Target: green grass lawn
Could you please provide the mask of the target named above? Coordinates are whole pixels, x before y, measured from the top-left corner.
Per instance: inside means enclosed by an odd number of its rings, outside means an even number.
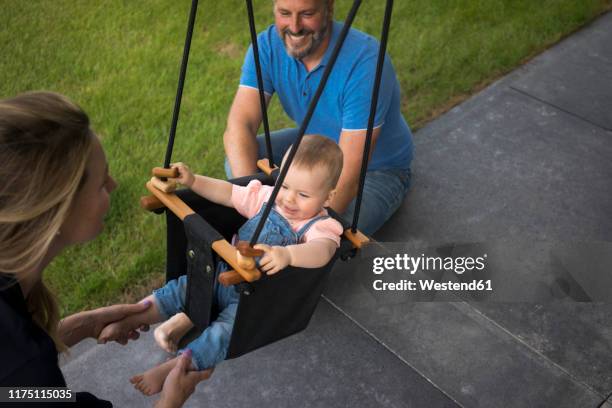
[[[95,130],[102,136],[112,172],[119,184],[103,235],[94,242],[66,252],[51,265],[45,278],[59,292],[65,313],[122,300],[134,299],[161,283],[164,264],[165,230],[163,218],[146,213],[137,206],[151,167],[162,164],[170,122],[190,0],[157,0],[137,1],[115,0],[51,0],[29,1],[0,0],[0,98],[30,90],[45,89],[64,93],[79,103],[90,114]],[[388,49],[398,73],[403,93],[403,113],[415,129],[471,93],[588,22],[612,5],[612,0],[396,0]],[[189,163],[196,171],[222,178],[223,149],[222,138],[226,116],[238,82],[243,55],[250,41],[244,1],[235,0],[201,0],[192,49],[174,155],[175,159]],[[354,26],[378,36],[384,8],[384,1],[365,1]],[[272,22],[271,0],[256,1],[256,19],[260,31]],[[276,102],[272,104],[270,119],[272,129],[291,125]],[[343,20],[351,3],[347,0],[336,0],[336,17]]]

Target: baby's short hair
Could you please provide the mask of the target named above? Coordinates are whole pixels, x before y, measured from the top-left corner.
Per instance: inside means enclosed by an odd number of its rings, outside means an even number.
[[[318,166],[324,166],[328,172],[328,176],[327,181],[330,188],[335,188],[341,174],[343,165],[343,153],[337,144],[329,138],[321,135],[313,134],[304,136],[294,157],[292,165],[304,167],[308,169],[312,169]]]

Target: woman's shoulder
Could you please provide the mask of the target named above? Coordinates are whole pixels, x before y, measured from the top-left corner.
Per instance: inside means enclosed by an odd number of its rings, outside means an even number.
[[[34,383],[51,386],[64,386],[65,382],[58,365],[57,354],[53,341],[47,334],[32,321],[28,314],[23,314],[22,305],[15,301],[14,293],[9,292],[12,288],[0,290],[0,333],[0,362],[0,382],[3,386],[30,385]]]

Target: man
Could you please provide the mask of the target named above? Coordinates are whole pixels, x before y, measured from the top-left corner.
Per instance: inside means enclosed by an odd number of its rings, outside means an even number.
[[[264,87],[267,102],[276,92],[286,113],[299,125],[302,121],[339,37],[342,24],[333,21],[333,0],[274,0],[274,25],[258,35],[258,41]],[[306,132],[325,135],[338,143],[344,154],[344,163],[336,194],[331,207],[352,221],[362,159],[378,50],[378,40],[351,28],[344,43]],[[411,132],[400,111],[400,89],[392,64],[386,57],[376,115],[370,156],[358,226],[363,233],[371,234],[378,230],[400,205],[408,189],[410,181],[410,165],[413,150]],[[228,177],[238,177],[256,173],[256,160],[265,157],[265,143],[262,135],[255,137],[262,120],[252,46],[246,55],[239,87],[229,113],[224,142],[227,157],[226,172]],[[285,129],[271,133],[274,160],[278,163],[297,136],[297,129]]]

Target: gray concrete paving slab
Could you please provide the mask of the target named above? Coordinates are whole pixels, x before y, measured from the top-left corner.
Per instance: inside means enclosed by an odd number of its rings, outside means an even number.
[[[587,384],[603,396],[612,392],[612,304],[586,303],[565,303],[559,302],[544,304],[522,304],[472,303],[472,306],[516,336],[531,347],[565,369],[578,380]]]
[[[453,408],[458,406],[454,402],[326,302],[322,300],[308,329],[299,334],[218,366],[212,378],[201,384],[185,406],[190,407],[389,407],[430,407]],[[98,346],[89,342],[83,342],[72,351],[72,358],[61,367],[72,390],[87,390],[102,398],[110,399],[118,407],[149,407],[156,398],[142,396],[127,383],[129,377],[164,360],[167,355],[155,346],[151,334],[125,347],[113,344]]]
[[[610,13],[428,125],[416,134],[413,188],[401,209],[375,237],[379,241],[402,241],[430,247],[448,243],[495,242],[506,240],[526,245],[530,242],[612,242],[612,133],[608,122],[612,97],[610,76]],[[446,304],[412,303],[396,293],[383,297],[369,292],[372,276],[350,277],[350,272],[337,272],[327,294],[341,309],[465,406],[597,406],[611,390],[610,348],[612,336],[605,323],[612,320],[610,305],[583,304],[517,305],[476,303],[453,309]],[[532,265],[529,270],[544,273],[547,265]],[[566,399],[569,388],[573,396],[581,395],[578,400]],[[578,69],[585,71],[579,79],[574,78]]]
[[[612,93],[610,89],[612,82],[612,13],[608,13],[591,24],[535,58],[523,67],[509,76],[509,86],[558,107],[606,129],[612,130]]]
[[[349,263],[335,268],[326,295],[337,307],[356,321],[368,332],[464,407],[572,407],[596,407],[603,397],[575,379],[564,370],[515,339],[511,334],[484,318],[466,303],[414,302],[406,299],[402,293],[375,293],[355,277],[355,270]]]
[[[612,161],[612,133],[508,88],[503,82],[498,82],[470,100],[456,107],[418,132],[415,138],[415,151],[413,187],[399,211],[374,237],[381,241],[403,241],[414,240],[432,244],[451,242],[478,242],[499,239],[527,239],[571,241],[612,241]]]

